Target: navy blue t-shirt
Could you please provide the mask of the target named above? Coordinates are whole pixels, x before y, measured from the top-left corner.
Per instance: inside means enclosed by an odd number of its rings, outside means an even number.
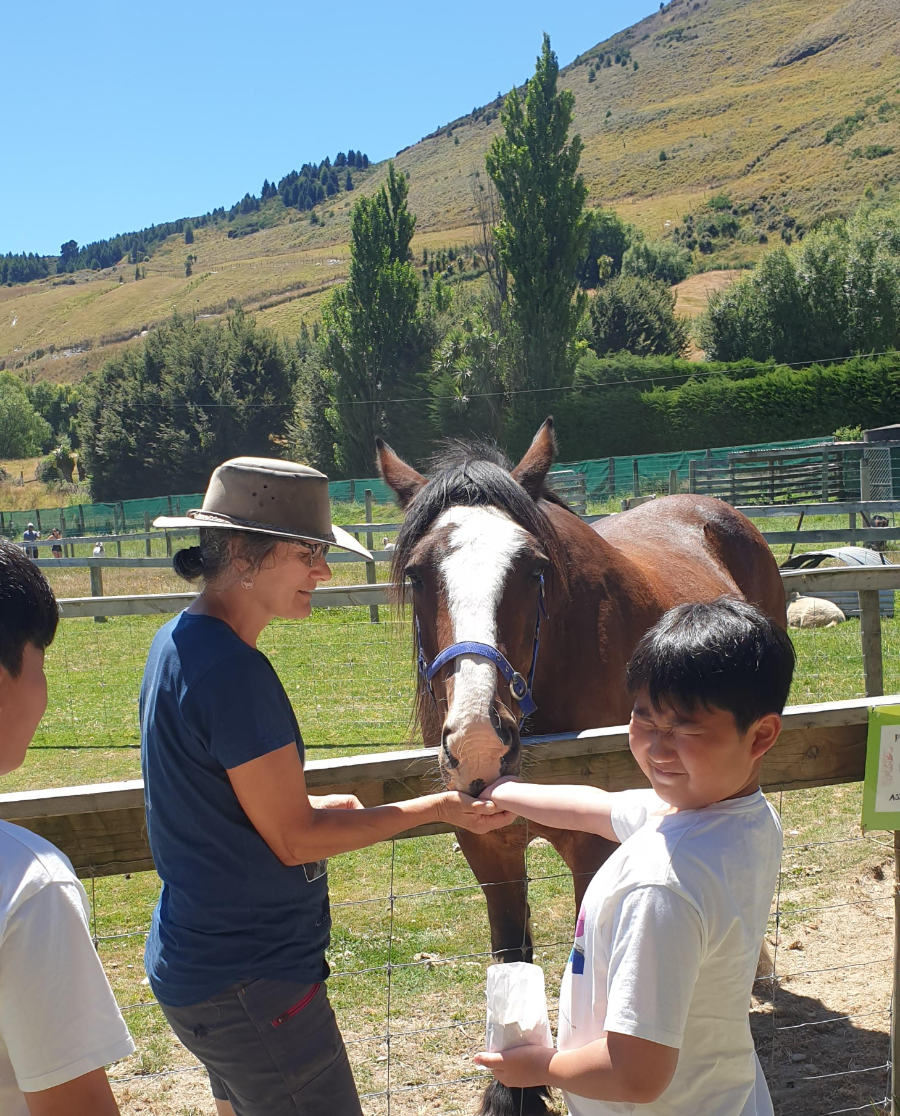
[[[184,612],[161,628],[152,642],[141,688],[142,763],[149,844],[163,885],[145,950],[145,965],[152,989],[160,1002],[177,1007],[193,1005],[244,979],[280,979],[314,984],[328,975],[324,954],[329,941],[330,919],[326,876],[309,880],[308,866],[285,866],[251,824],[232,788],[227,770],[294,742],[303,760],[303,745],[291,704],[268,658],[247,644],[221,619]]]

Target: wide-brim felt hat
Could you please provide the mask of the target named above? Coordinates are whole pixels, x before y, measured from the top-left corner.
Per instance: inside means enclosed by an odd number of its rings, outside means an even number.
[[[312,468],[286,460],[250,457],[238,457],[225,462],[213,472],[201,508],[188,510],[185,515],[157,517],[153,522],[154,527],[167,529],[213,527],[260,533],[301,542],[323,543],[349,551],[371,561],[372,554],[350,534],[332,523],[327,476]]]

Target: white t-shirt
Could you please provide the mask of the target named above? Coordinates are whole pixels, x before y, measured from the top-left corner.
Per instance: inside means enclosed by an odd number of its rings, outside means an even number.
[[[760,792],[700,809],[667,814],[668,806],[650,790],[617,793],[610,818],[622,843],[590,882],[577,922],[574,946],[560,990],[558,1046],[561,1051],[579,1048],[602,1037],[607,1030],[632,1035],[680,1050],[675,1076],[660,1098],[647,1105],[597,1101],[565,1093],[571,1116],[619,1116],[637,1111],[643,1116],[769,1116],[774,1110],[753,1046],[748,1017],[752,985],[780,864],[782,833],[777,815]]]
[[[0,1115],[5,1116],[29,1116],[22,1092],[36,1092],[57,1086],[131,1054],[135,1048],[102,968],[89,931],[87,897],[67,858],[48,841],[19,826],[0,820]]]

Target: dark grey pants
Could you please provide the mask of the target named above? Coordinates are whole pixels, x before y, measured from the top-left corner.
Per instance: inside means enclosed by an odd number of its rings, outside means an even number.
[[[256,980],[240,982],[200,1004],[184,1007],[160,1006],[178,1038],[207,1068],[214,1098],[230,1102],[237,1116],[333,1116],[363,1116],[347,1054],[324,984],[306,985],[286,981]]]

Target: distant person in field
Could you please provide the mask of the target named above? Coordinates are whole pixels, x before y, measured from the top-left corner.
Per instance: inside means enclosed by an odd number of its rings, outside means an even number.
[[[528,1045],[475,1058],[510,1088],[549,1085],[562,1089],[570,1116],[608,1116],[632,1111],[650,1116],[772,1116],[773,1107],[753,1043],[748,1016],[752,985],[780,866],[782,834],[779,818],[760,790],[759,772],[765,755],[776,742],[795,666],[789,636],[754,606],[736,599],[724,598],[705,604],[682,604],[670,610],[640,641],[626,670],[634,705],[629,728],[629,748],[652,788],[611,793],[585,786],[541,786],[504,778],[483,792],[499,807],[545,825],[597,834],[620,845],[591,880],[578,916],[573,947],[560,988],[558,1050]]]
[[[325,558],[332,545],[369,559],[371,555],[351,535],[332,524],[326,475],[280,459],[238,458],[222,464],[212,475],[201,509],[154,521],[157,528],[199,528],[199,545],[178,551],[174,570],[189,581],[202,580],[203,590],[190,607],[159,630],[149,653],[139,702],[149,843],[163,886],[146,945],[145,964],[151,987],[178,1038],[206,1067],[219,1116],[360,1116],[361,1109],[348,1057],[325,987],[330,929],[327,858],[382,841],[416,825],[440,821],[483,833],[510,822],[509,814],[483,815],[472,798],[452,791],[365,810],[353,794],[308,795],[304,773],[304,746],[293,708],[271,663],[256,646],[261,633],[274,618],[300,620],[311,616],[313,590],[332,577]]]
[[[23,534],[23,542],[26,544],[24,548],[25,553],[29,558],[38,559],[38,547],[26,545],[40,540],[40,535],[35,529],[33,523],[29,522]]]
[[[92,557],[101,557],[105,555],[104,544],[101,540],[100,542],[95,543],[92,550]]]
[[[134,1046],[112,994],[89,931],[87,897],[67,858],[49,842],[20,826],[0,820],[0,1113],[4,1116],[117,1116],[119,1111],[103,1067],[134,1052]],[[58,620],[57,603],[44,576],[15,545],[0,541],[0,776],[19,768],[48,701],[43,667],[44,650],[54,638]]]
[[[49,539],[53,540],[53,544],[51,547],[51,554],[54,559],[62,558],[63,554],[63,548],[61,542],[62,537],[59,528],[54,527],[49,534]]]

